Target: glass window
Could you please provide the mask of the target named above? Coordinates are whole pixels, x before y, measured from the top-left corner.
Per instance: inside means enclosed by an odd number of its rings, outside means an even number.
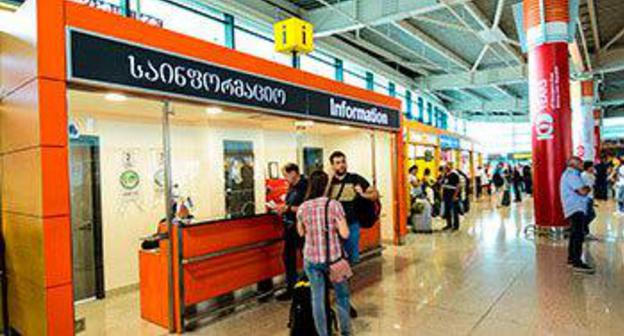
[[[173,4],[159,0],[141,0],[140,5],[140,11],[145,14],[155,17],[163,21],[163,28],[221,45],[225,45],[225,30],[223,22],[223,15],[205,6],[199,8],[191,7],[194,11],[177,4]]]
[[[367,83],[365,75],[360,75],[352,72],[346,69],[344,71],[344,82],[351,85],[362,88],[366,88]]]
[[[275,52],[274,49],[274,44],[272,41],[262,38],[255,34],[250,33],[243,29],[237,28],[235,31],[235,45],[237,50],[250,54],[278,63],[288,66],[292,66],[292,56]]]
[[[334,64],[328,62],[322,58],[318,58],[316,54],[312,54],[308,55],[301,56],[301,69],[308,72],[334,80],[335,75],[335,68]]]

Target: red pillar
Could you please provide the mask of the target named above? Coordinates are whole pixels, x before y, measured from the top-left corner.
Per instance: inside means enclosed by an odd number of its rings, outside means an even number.
[[[593,112],[594,118],[594,143],[595,153],[594,162],[598,162],[600,161],[601,151],[601,110],[596,108]]]
[[[569,20],[568,0],[523,0],[524,28],[527,33],[530,111],[532,123],[532,151],[534,174],[534,200],[535,218],[538,229],[562,228],[565,224],[560,198],[559,183],[566,161],[572,153],[570,95],[567,25]]]

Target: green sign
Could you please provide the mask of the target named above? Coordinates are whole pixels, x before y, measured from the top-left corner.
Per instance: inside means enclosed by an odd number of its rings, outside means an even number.
[[[140,177],[138,173],[136,171],[132,170],[125,170],[120,176],[120,183],[123,188],[127,190],[133,190],[137,188],[140,182]]]

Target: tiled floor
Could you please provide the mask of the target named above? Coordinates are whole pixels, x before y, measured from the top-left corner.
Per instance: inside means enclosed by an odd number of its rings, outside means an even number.
[[[567,244],[526,236],[523,229],[532,222],[532,202],[528,200],[509,209],[496,209],[485,202],[475,205],[459,232],[428,235],[410,235],[406,246],[388,247],[381,258],[367,262],[357,269],[353,298],[361,316],[353,322],[355,335],[624,335],[624,218],[613,216],[613,203],[600,203],[599,217],[593,229],[602,241],[587,243],[587,255],[597,266],[597,275],[575,275],[565,265]],[[87,335],[153,335],[166,334],[164,330],[139,320],[138,294],[132,293],[99,302],[80,305],[78,314],[87,314]],[[286,324],[289,306],[285,303],[270,302],[252,307],[194,331],[190,335],[288,335]]]

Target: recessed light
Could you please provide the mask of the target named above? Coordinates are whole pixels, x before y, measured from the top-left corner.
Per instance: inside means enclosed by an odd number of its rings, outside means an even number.
[[[296,127],[310,127],[314,126],[314,121],[306,120],[302,121],[295,121],[295,123],[294,123]]]
[[[109,93],[105,95],[105,99],[109,101],[120,102],[127,100],[127,98],[125,95],[117,93]]]
[[[339,126],[339,129],[344,130],[350,130],[351,128],[351,126],[350,126],[342,125],[344,126]]]
[[[205,110],[207,114],[212,115],[214,115],[219,114],[223,112],[222,108],[218,107],[207,107]]]

